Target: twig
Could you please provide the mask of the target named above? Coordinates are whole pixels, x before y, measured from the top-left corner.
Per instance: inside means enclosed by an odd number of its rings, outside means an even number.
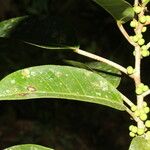
[[[127,111],[129,115],[137,122],[139,122],[139,118],[137,118],[131,110],[127,107],[126,108],[126,113]]]
[[[118,28],[119,28],[121,32],[127,40],[131,45],[136,46],[137,44],[133,42],[128,34],[120,21],[117,22]]]
[[[72,49],[75,50],[73,51],[79,54],[93,59],[99,61],[103,62],[113,67],[126,74],[127,74],[127,72],[126,68],[125,68],[122,66],[118,64],[107,59],[96,55],[82,50],[77,48]]]
[[[125,96],[121,93],[121,96],[125,103],[126,102],[130,107],[134,105],[132,102],[133,101],[131,101]]]
[[[150,90],[147,91],[142,94],[143,98],[144,97],[148,96],[150,94]]]

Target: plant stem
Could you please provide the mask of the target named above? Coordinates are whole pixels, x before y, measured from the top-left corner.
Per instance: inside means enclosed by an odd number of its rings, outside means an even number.
[[[128,34],[120,21],[118,21],[117,24],[119,29],[124,36],[131,45],[136,46],[136,43],[133,42]]]
[[[143,98],[144,97],[148,96],[150,94],[150,90],[147,91],[142,94]]]
[[[131,101],[125,96],[121,93],[121,96],[125,103],[126,102],[130,107],[134,105],[135,104],[131,102],[133,101]]]
[[[139,122],[139,121],[138,117],[135,116],[131,110],[127,107],[126,108],[126,113],[127,111],[129,115],[137,122]]]
[[[87,57],[90,58],[94,59],[95,60],[103,62],[117,69],[126,74],[127,74],[127,72],[126,68],[125,68],[122,66],[114,62],[102,57],[96,55],[82,50],[77,48],[72,49],[74,50],[74,52]]]

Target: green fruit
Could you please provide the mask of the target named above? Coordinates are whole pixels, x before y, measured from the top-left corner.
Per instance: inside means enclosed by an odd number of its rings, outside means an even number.
[[[142,50],[141,53],[142,56],[145,57],[149,56],[149,51],[147,50]]]
[[[143,82],[142,84],[141,82],[138,86],[139,88],[143,88],[144,86]]]
[[[136,35],[138,38],[139,39],[141,39],[143,36],[141,33]]]
[[[144,121],[147,119],[147,114],[143,113],[141,115],[140,113],[140,118],[143,122]]]
[[[144,129],[142,128],[138,128],[137,134],[140,135],[144,134]]]
[[[132,129],[134,126],[135,125],[130,125],[129,127],[129,131],[132,131]]]
[[[150,16],[148,14],[146,17],[146,21],[149,22],[150,22]]]
[[[133,105],[132,104],[131,109],[133,112],[137,110],[137,106]]]
[[[138,40],[138,43],[140,46],[144,44],[145,42],[146,41],[142,38]]]
[[[136,133],[137,133],[138,128],[135,126],[133,127],[131,132]]]
[[[130,137],[135,137],[135,133],[131,132],[129,134]]]
[[[134,70],[132,66],[128,66],[127,68],[127,72],[129,75],[134,73]]]
[[[147,18],[146,16],[145,16],[141,16],[139,19],[140,23],[144,24],[145,22],[146,24]]]
[[[142,89],[143,89],[144,93],[145,92],[149,90],[149,87],[146,85],[144,85]]]
[[[142,8],[139,6],[135,6],[133,9],[136,14],[137,12],[137,14],[141,12]]]
[[[150,128],[150,120],[148,120],[145,122],[145,126],[149,128]]]
[[[140,115],[140,111],[138,110],[137,109],[134,113],[134,115],[138,117]]]
[[[144,100],[143,105],[145,108],[147,105],[147,104]]]
[[[147,28],[148,27],[143,27],[142,30],[142,32],[146,32]]]
[[[144,45],[140,48],[143,50],[148,50],[147,46],[145,45]]]
[[[132,38],[135,43],[138,42],[139,39],[137,35],[133,36]]]
[[[137,27],[138,23],[136,20],[132,20],[130,23],[130,26],[134,28]]]
[[[139,95],[143,93],[143,92],[142,88],[138,87],[136,89],[136,94]]]
[[[145,107],[144,110],[144,111],[146,114],[150,112],[150,108],[149,107]]]

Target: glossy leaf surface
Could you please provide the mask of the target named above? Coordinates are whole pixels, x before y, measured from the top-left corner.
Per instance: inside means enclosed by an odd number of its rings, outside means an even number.
[[[148,140],[143,137],[137,137],[133,138],[133,139],[130,146],[129,150],[150,150],[150,139]]]
[[[101,62],[96,62],[96,61],[88,63],[83,63],[76,61],[69,60],[65,60],[65,62],[72,65],[76,67],[83,68],[94,72],[99,74],[100,75],[113,85],[114,87],[118,87],[119,84],[121,79],[121,75],[120,71],[112,67],[111,66]]]
[[[117,21],[122,21],[120,22],[124,23],[130,20],[134,17],[134,12],[132,7],[129,3],[124,0],[92,0],[94,1],[99,5],[102,7],[112,15]]]
[[[40,98],[61,98],[70,99],[93,103],[105,105],[119,110],[124,110],[125,108],[121,97],[119,91],[115,90],[117,89],[105,79],[96,73],[83,69],[72,67],[64,66],[48,65],[40,66],[28,68],[26,69],[20,70],[7,76],[0,81],[0,100],[14,100]]]
[[[55,150],[53,149],[44,147],[39,145],[31,144],[26,144],[22,145],[18,145],[14,146],[4,149],[5,150]]]

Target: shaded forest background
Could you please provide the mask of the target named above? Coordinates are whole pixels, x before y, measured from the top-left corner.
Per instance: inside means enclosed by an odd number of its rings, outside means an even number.
[[[2,149],[16,144],[33,143],[54,148],[57,150],[107,150],[111,149],[118,150],[128,150],[130,139],[128,135],[128,127],[131,121],[128,114],[99,105],[73,101],[46,99],[40,99],[38,100],[14,101],[0,102],[0,149]],[[129,64],[133,64],[134,60],[132,54],[133,49],[124,38],[119,31],[112,17],[103,9],[90,0],[20,0],[0,0],[0,21],[14,17],[26,15],[57,16],[56,17],[65,19],[74,28],[76,35],[82,49],[97,54],[115,61],[127,67]],[[18,49],[13,49],[13,53],[8,49],[4,51],[0,50],[0,75],[1,79],[8,74],[19,69],[36,65],[49,64],[64,64],[64,59],[69,59],[78,60],[83,62],[90,61],[89,59],[70,52],[51,52],[40,49],[32,50],[27,48],[26,50]],[[134,101],[135,96],[131,93],[134,91],[134,86],[131,86],[132,81],[127,78],[126,76],[122,75],[121,85],[117,88]],[[143,70],[142,78],[145,83],[150,83],[149,58],[146,58],[143,62]],[[146,36],[146,40],[149,40],[148,31]]]

